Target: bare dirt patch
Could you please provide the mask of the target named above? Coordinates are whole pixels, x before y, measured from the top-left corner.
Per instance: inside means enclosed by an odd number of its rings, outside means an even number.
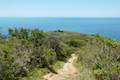
[[[77,60],[77,56],[74,54],[72,54],[71,58],[64,64],[63,68],[57,71],[59,73],[57,74],[50,73],[44,76],[44,79],[47,80],[64,80],[69,79],[73,77],[77,74],[77,70],[74,65],[74,64]]]

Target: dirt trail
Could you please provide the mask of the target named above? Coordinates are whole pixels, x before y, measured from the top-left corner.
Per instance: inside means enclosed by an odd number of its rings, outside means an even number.
[[[49,73],[49,74],[44,76],[44,79],[47,80],[64,80],[68,79],[68,80],[76,75],[77,71],[77,70],[74,66],[73,64],[76,62],[77,58],[78,57],[74,54],[72,54],[72,56],[64,65],[62,69],[58,70],[58,74]]]

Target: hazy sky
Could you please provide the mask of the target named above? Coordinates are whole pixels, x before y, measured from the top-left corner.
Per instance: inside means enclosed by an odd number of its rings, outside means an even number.
[[[14,17],[12,16],[17,17],[120,17],[120,0],[0,0],[0,16],[5,17],[9,16],[10,17]]]

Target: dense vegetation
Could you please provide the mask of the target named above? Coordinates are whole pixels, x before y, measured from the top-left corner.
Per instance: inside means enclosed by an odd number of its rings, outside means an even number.
[[[61,30],[49,32],[44,32],[38,29],[33,29],[33,30],[22,28],[18,29],[14,28],[16,29],[10,29],[9,28],[7,37],[4,37],[1,33],[0,36],[0,80],[22,80],[22,79],[26,80],[29,75],[33,72],[35,75],[37,71],[39,74],[43,74],[45,73],[49,70],[50,72],[57,73],[54,67],[55,67],[56,64],[60,63],[59,65],[66,61],[70,56],[72,53],[76,53],[79,57],[77,64],[78,70],[82,65],[83,69],[82,70],[84,71],[83,75],[79,75],[74,79],[77,80],[94,80],[92,79],[98,80],[120,80],[120,42],[107,38],[103,37],[98,34],[94,35],[89,35],[77,33],[67,32],[65,32]],[[40,69],[41,72],[38,71]],[[82,74],[81,69],[80,72]],[[85,76],[89,76],[88,78]],[[91,77],[92,74],[92,78]]]

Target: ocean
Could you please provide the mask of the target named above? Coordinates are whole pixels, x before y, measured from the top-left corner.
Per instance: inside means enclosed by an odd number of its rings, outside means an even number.
[[[17,27],[15,28],[23,27],[32,29],[34,28],[38,28],[46,32],[47,31],[51,31],[60,29],[60,30],[76,32],[84,33],[89,34],[94,34],[98,33],[105,36],[118,40],[120,40],[120,18],[16,18],[8,17],[10,18],[1,17],[0,20],[0,32],[6,34],[7,34],[8,29],[10,28]]]

